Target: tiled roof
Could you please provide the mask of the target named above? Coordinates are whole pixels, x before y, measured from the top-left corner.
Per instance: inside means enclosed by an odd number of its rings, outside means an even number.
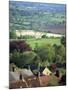
[[[26,81],[20,80],[10,82],[10,86],[9,84],[10,88],[18,88],[23,87],[21,88],[34,87],[38,87],[47,86],[48,83],[50,79],[50,76],[44,76],[38,77],[33,76],[23,79]]]

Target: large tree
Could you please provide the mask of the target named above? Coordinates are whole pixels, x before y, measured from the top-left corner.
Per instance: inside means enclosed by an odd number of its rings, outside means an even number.
[[[61,63],[61,64],[66,62],[66,54],[65,47],[62,45],[53,45],[55,52],[55,58],[54,59],[56,63]]]
[[[35,48],[35,52],[38,54],[41,59],[40,58],[41,62],[40,60],[41,63],[46,65],[47,62],[49,66],[49,63],[52,63],[55,55],[54,50],[50,45],[43,45]]]
[[[61,39],[61,45],[62,43],[65,47],[66,45],[66,37],[64,35]]]
[[[31,51],[32,50],[30,46],[29,47],[29,43],[28,45],[24,40],[22,41],[10,41],[10,53],[14,52],[16,50],[22,52],[27,51]]]
[[[15,51],[11,54],[10,55],[10,63],[14,63],[19,67],[21,68],[25,65],[33,65],[31,64],[35,65],[38,65],[40,59],[38,55],[35,53],[31,51],[26,51],[22,53],[20,52]]]

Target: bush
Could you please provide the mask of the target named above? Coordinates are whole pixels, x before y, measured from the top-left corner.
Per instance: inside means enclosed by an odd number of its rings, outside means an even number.
[[[36,64],[37,65],[39,61],[39,58],[36,53],[35,53],[31,51],[26,51],[22,53],[20,52],[15,51],[11,54],[10,55],[10,63],[13,63],[17,65],[18,67],[22,68],[24,65],[29,64],[29,65],[32,64]]]
[[[42,35],[42,38],[49,38],[45,35]]]
[[[21,35],[17,38],[20,39],[30,39],[35,38],[35,36],[25,35]]]
[[[59,83],[61,85],[66,85],[66,74],[64,74],[61,78],[61,79]]]
[[[58,80],[56,76],[52,74],[51,77],[51,78],[48,83],[48,86],[58,86],[59,85]]]
[[[31,51],[27,51],[23,53],[23,58],[26,62],[26,64],[33,64],[37,65],[39,62],[40,58],[39,57],[35,52]]]
[[[17,67],[23,68],[22,67],[25,63],[23,59],[23,53],[17,52],[16,50],[11,54],[10,55],[10,63],[14,63]]]
[[[44,45],[37,47],[39,46],[35,47],[35,50],[33,50],[37,53],[41,60],[41,63],[45,64],[43,63],[45,63],[49,65],[49,63],[52,63],[54,58],[55,54],[54,50],[51,45],[47,44],[49,45]]]
[[[24,38],[22,39],[29,39],[36,38],[34,36],[26,35],[22,37]]]
[[[63,36],[61,39],[61,45],[62,43],[65,47],[66,45],[66,37]]]
[[[53,45],[53,47],[55,51],[55,56],[54,60],[56,61],[53,62],[57,63],[62,64],[66,62],[66,56],[65,47],[62,45]]]

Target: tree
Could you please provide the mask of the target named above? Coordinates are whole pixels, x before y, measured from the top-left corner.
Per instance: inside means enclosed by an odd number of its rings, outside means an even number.
[[[10,33],[10,39],[16,39],[17,37],[15,31],[10,31],[9,35]]]
[[[11,54],[10,55],[10,63],[14,63],[15,64],[19,67],[21,68],[25,65],[32,65],[30,64],[38,65],[39,59],[39,58],[36,53],[35,53],[31,51],[26,51],[22,53],[20,52],[15,51]]]
[[[65,48],[63,45],[53,45],[53,47],[55,51],[55,56],[54,60],[56,61],[53,62],[58,63],[62,63],[60,64],[65,63],[66,59],[66,55]]]
[[[64,35],[61,39],[61,44],[65,46],[66,46],[66,37]]]
[[[14,52],[16,50],[22,52],[27,51],[31,51],[32,50],[30,46],[29,47],[29,43],[28,45],[24,40],[22,41],[10,41],[10,53]]]
[[[42,35],[42,38],[49,38],[45,35]]]
[[[38,54],[39,57],[40,57],[40,60],[42,60],[40,61],[43,64],[43,63],[48,63],[49,64],[49,63],[52,63],[53,59],[54,59],[54,56],[56,56],[54,55],[55,54],[53,48],[50,45],[47,45],[45,46],[45,45],[44,46],[43,45],[36,48],[35,49],[34,51]],[[47,62],[47,61],[49,61]],[[50,62],[48,63],[48,62]]]
[[[25,60],[25,64],[33,65],[37,66],[36,72],[37,70],[37,76],[39,73],[41,63],[40,58],[35,52],[29,51],[31,52],[27,51],[23,53],[23,59]],[[35,74],[35,73],[34,72],[34,74]]]
[[[35,52],[31,51],[27,51],[23,53],[23,59],[25,60],[26,64],[33,64],[38,65],[40,57],[39,59],[39,57]]]
[[[10,63],[14,63],[17,67],[23,68],[22,67],[24,64],[25,63],[23,59],[23,53],[18,52],[15,50],[14,52],[10,54]]]
[[[48,83],[48,86],[58,86],[59,85],[58,80],[56,76],[52,74]]]

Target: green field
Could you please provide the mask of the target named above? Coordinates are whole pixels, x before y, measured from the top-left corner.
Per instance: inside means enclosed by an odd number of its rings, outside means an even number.
[[[59,45],[60,43],[60,38],[43,38],[45,39],[41,38],[43,39],[27,39],[26,41],[32,48],[33,50],[37,44],[38,46],[43,45],[49,44],[51,45],[55,44]]]

